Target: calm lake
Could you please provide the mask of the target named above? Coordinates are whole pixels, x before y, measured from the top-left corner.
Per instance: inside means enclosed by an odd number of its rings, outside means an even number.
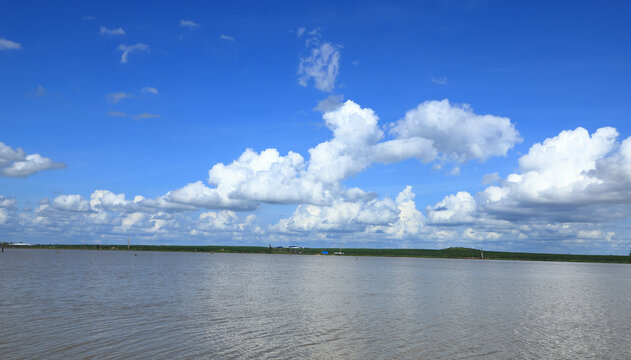
[[[400,258],[141,252],[100,251],[7,249],[0,257],[0,359],[53,358],[145,359],[206,358],[424,359],[513,358],[524,359],[631,358],[631,265],[618,264],[564,263]]]

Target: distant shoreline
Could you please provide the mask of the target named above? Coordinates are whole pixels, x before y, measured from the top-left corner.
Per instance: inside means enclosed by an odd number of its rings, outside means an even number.
[[[476,259],[495,260],[550,261],[567,262],[627,263],[631,263],[631,256],[613,255],[583,255],[511,252],[485,251],[478,249],[455,247],[437,250],[427,249],[378,249],[356,248],[343,248],[343,256],[409,257],[422,258]],[[251,246],[183,246],[161,245],[131,245],[128,250],[128,245],[75,245],[49,244],[19,245],[5,244],[5,249],[64,249],[110,251],[157,251],[180,252],[221,253],[281,254],[312,255],[323,255],[323,251],[329,253],[323,256],[340,256],[332,254],[339,251],[339,248],[298,248]]]

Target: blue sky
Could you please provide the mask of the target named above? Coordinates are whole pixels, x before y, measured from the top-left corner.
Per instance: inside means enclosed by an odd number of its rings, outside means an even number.
[[[631,6],[624,2],[423,1],[419,2],[289,2],[272,5],[251,2],[103,3],[68,2],[57,4],[24,1],[6,4],[0,18],[0,234],[8,240],[45,243],[122,242],[185,244],[284,244],[438,248],[450,246],[471,246],[485,249],[627,254],[630,248],[631,158],[629,87],[631,55],[629,43]]]

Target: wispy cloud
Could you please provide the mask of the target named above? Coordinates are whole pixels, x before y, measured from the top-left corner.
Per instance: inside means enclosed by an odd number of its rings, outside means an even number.
[[[145,113],[141,113],[133,117],[134,119],[139,120],[154,118],[159,118],[162,116],[158,114]]]
[[[196,28],[201,26],[200,24],[195,22],[191,20],[180,20],[180,25],[183,27],[187,27],[191,29]]]
[[[107,97],[109,101],[113,103],[117,103],[126,98],[132,98],[133,96],[132,94],[128,94],[128,93],[121,91],[122,92],[117,92],[108,94]]]
[[[125,117],[128,115],[124,112],[112,111],[110,111],[106,114],[109,116],[120,117]]]
[[[339,64],[341,56],[339,50],[340,46],[327,42],[321,42],[319,29],[315,29],[306,33],[310,36],[306,41],[306,46],[311,48],[310,56],[301,57],[299,61],[298,72],[298,83],[303,86],[307,86],[310,79],[313,79],[315,87],[320,90],[328,92],[332,91],[335,86],[335,80],[339,73]],[[306,32],[305,29],[302,33]]]
[[[141,93],[147,93],[154,94],[158,94],[158,90],[156,88],[152,87],[144,87],[141,89]]]
[[[234,42],[235,40],[235,38],[229,35],[221,34],[220,37],[220,39],[227,41]]]
[[[100,34],[103,35],[124,35],[127,33],[121,27],[113,29],[109,29],[106,27],[105,26],[101,26],[100,29]]]
[[[431,79],[432,82],[436,84],[443,85],[447,84],[447,82],[448,82],[446,77],[436,77],[432,76]]]
[[[120,62],[123,63],[127,63],[129,54],[135,52],[144,52],[149,51],[149,45],[140,43],[138,43],[134,45],[125,45],[123,44],[119,45],[118,50],[123,52],[122,53]]]
[[[0,50],[18,50],[22,49],[22,45],[19,43],[5,39],[0,37]]]

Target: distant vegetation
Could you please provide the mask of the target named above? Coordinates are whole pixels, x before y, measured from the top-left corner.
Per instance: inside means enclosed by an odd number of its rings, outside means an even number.
[[[482,251],[477,249],[458,247],[452,247],[445,249],[436,250],[426,249],[381,249],[343,248],[344,256],[366,256],[399,257],[445,258],[464,259],[483,259],[506,260],[560,261],[567,262],[597,262],[620,263],[631,263],[631,256],[607,255],[580,255],[510,252]],[[244,246],[182,246],[160,245],[131,245],[130,251],[150,251],[224,253],[253,253],[286,254],[319,255],[325,250],[330,254],[339,251],[339,248],[301,248]],[[48,245],[14,246],[7,244],[9,248],[63,249],[102,250],[109,250],[128,251],[128,245],[58,245],[54,244]]]

